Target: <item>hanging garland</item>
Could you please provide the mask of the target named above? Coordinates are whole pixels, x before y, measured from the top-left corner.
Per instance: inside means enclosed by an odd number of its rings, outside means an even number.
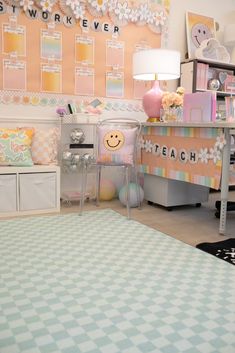
[[[73,13],[71,7],[66,4],[68,2],[65,0],[59,0],[58,2],[59,8],[62,13],[67,16],[73,16]]]
[[[148,25],[149,29],[154,32],[157,33],[161,33],[163,28],[167,27],[168,15],[165,8],[162,7],[161,9],[159,6],[159,10],[152,14],[154,15],[153,19],[149,18]]]
[[[11,6],[20,7],[20,0],[4,0],[7,5]]]
[[[169,0],[160,0],[157,2],[149,2],[141,0],[137,1],[129,0],[57,0],[3,0],[9,5],[20,7],[25,11],[32,10],[33,6],[35,5],[44,12],[52,13],[54,5],[57,3],[62,13],[67,16],[70,16],[77,20],[80,20],[85,18],[86,11],[94,17],[101,17],[107,15],[109,16],[111,20],[115,25],[124,26],[128,25],[129,23],[133,23],[139,26],[143,26],[147,25],[150,30],[156,33],[161,33],[167,26],[169,6]]]
[[[31,0],[20,0],[20,5],[26,13],[27,10],[31,10],[34,4],[35,3]]]
[[[93,16],[97,16],[100,17],[106,15],[108,10],[108,0],[88,0],[87,3],[87,9],[89,13]]]
[[[47,12],[51,13],[54,5],[55,5],[56,1],[57,0],[35,0],[35,4],[43,11],[47,11]]]

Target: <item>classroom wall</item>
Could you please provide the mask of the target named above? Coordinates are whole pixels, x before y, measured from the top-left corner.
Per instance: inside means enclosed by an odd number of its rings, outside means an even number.
[[[167,48],[181,51],[181,59],[183,60],[187,51],[186,34],[185,15],[186,11],[190,11],[214,18],[219,25],[219,30],[217,33],[217,37],[223,44],[223,30],[226,23],[235,23],[235,0],[195,0],[171,0],[170,5],[169,23],[167,44]],[[19,105],[17,106],[9,104],[0,104],[0,115],[11,116],[17,114],[23,116],[39,116],[43,117],[50,116],[56,116],[55,111],[55,107],[48,106],[46,107],[37,106],[39,107]],[[178,83],[177,81],[173,81],[168,84],[168,89],[174,89]],[[144,113],[139,111],[135,113],[141,119],[145,119]]]
[[[223,46],[223,32],[225,24],[230,23],[235,23],[235,0],[222,0],[224,1],[216,0],[171,0],[170,10],[169,17],[168,48],[171,49],[179,50],[181,54],[181,60],[185,60],[187,53],[186,24],[186,12],[189,11],[202,15],[214,18],[215,22],[219,23],[219,29],[216,33],[216,37],[220,42]],[[177,86],[177,81],[168,82],[168,90],[174,90]],[[228,52],[231,49],[227,48]]]
[[[170,12],[169,17],[169,33],[168,44],[169,48],[179,50],[181,53],[181,58],[184,59],[187,51],[186,33],[185,14],[188,11],[195,12],[195,13],[214,18],[219,25],[219,31],[217,31],[217,39],[223,43],[223,30],[226,23],[235,23],[235,0],[222,0],[224,1],[216,0],[171,0]]]
[[[0,21],[2,37],[0,44],[0,72],[3,72],[3,80],[0,80],[0,100],[3,104],[0,114],[15,114],[14,109],[17,105],[17,114],[36,114],[55,115],[56,107],[72,103],[77,106],[82,106],[98,97],[105,103],[111,103],[111,112],[142,112],[141,101],[143,93],[150,88],[152,84],[134,81],[132,77],[132,57],[134,52],[146,47],[157,48],[161,46],[161,38],[162,28],[167,26],[168,0],[159,0],[150,4],[147,0],[129,1],[120,1],[118,5],[122,4],[124,13],[127,3],[129,12],[132,17],[124,21],[125,17],[115,15],[114,9],[110,8],[109,12],[96,13],[93,2],[86,1],[82,20],[73,18],[74,26],[67,26],[64,21],[59,22],[55,20],[55,13],[63,19],[64,10],[67,5],[61,6],[61,2],[57,0],[53,6],[52,13],[52,22],[42,20],[42,13],[36,0],[31,10],[24,13],[22,7],[16,11],[16,16],[11,16],[14,10],[10,6],[6,7],[8,0],[0,0]],[[132,11],[137,7],[141,9],[151,8],[150,14],[159,11],[164,12],[166,21],[160,25],[148,24],[145,17],[134,20]],[[113,27],[118,28],[118,36],[113,35]],[[14,80],[14,75],[20,76],[20,80]],[[97,2],[97,7],[103,2]],[[15,58],[11,55],[16,52]],[[37,13],[37,18],[32,13]],[[10,17],[15,17],[14,22]],[[104,30],[108,26],[109,30]]]

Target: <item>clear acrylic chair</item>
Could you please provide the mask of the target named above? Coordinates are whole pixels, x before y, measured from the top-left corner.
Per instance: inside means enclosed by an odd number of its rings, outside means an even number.
[[[96,151],[95,163],[96,171],[96,205],[99,205],[100,186],[101,178],[101,170],[103,166],[108,167],[121,167],[125,169],[126,193],[126,198],[127,216],[130,220],[130,181],[131,171],[133,171],[136,187],[138,205],[141,206],[140,195],[140,190],[138,180],[137,154],[138,150],[138,140],[141,129],[141,124],[137,119],[121,118],[110,118],[101,121],[97,124],[96,133],[96,141],[95,145]],[[84,163],[82,173],[80,208],[80,215],[82,214],[86,189],[87,178],[87,174],[89,167],[86,162]]]

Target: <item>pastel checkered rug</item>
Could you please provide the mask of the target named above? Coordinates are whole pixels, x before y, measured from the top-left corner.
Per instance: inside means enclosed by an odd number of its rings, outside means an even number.
[[[76,214],[22,218],[11,220],[0,221],[0,353],[7,353],[210,353],[234,353],[235,341],[235,295],[234,266],[132,220],[128,220],[124,217],[110,210],[88,211],[80,217]]]

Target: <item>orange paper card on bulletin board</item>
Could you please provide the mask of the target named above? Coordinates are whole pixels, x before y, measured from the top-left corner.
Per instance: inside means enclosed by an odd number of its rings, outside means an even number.
[[[88,68],[75,67],[75,93],[76,95],[80,95],[93,96],[94,94],[94,69]]]
[[[116,67],[120,67],[123,68],[124,66],[124,42],[111,40],[106,40],[106,66]]]
[[[80,35],[76,35],[75,38],[75,62],[79,62],[80,63],[82,62],[88,64],[93,64],[94,62],[94,38],[90,37],[85,37]]]
[[[8,90],[26,90],[26,63],[21,61],[3,60],[3,89]]]
[[[48,92],[61,93],[61,85],[62,87],[61,78],[61,66],[59,65],[52,65],[45,64],[41,65],[41,90],[44,92]]]
[[[26,38],[25,27],[23,26],[19,26],[13,27],[9,24],[3,24],[2,27],[3,48],[2,49],[3,53],[8,54],[14,53],[18,56],[25,56],[26,54],[26,49],[25,41],[26,43],[25,36]]]

